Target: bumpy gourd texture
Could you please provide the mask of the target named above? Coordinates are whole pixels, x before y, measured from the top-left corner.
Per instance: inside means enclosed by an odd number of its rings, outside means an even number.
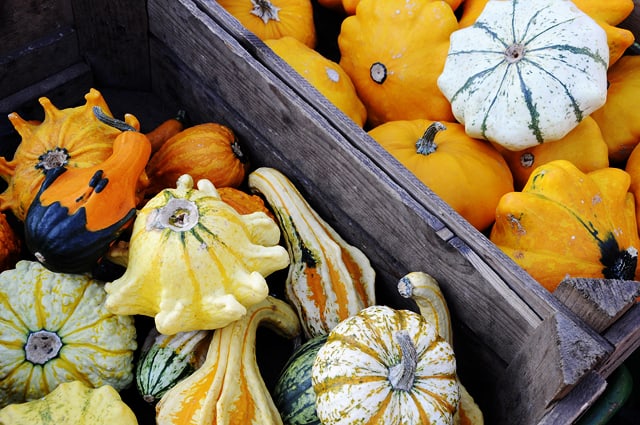
[[[0,177],[8,182],[8,187],[0,197],[0,210],[10,209],[19,220],[24,220],[28,209],[42,184],[45,177],[45,171],[53,162],[61,164],[66,163],[68,167],[82,168],[98,164],[111,155],[113,142],[121,131],[106,124],[97,119],[93,111],[93,107],[100,107],[105,114],[112,115],[99,90],[92,89],[85,95],[86,103],[81,106],[59,110],[45,97],[38,99],[44,110],[44,118],[42,123],[32,123],[25,120],[16,113],[9,114],[9,119],[22,138],[11,161],[0,156]],[[139,130],[139,123],[134,116],[128,115],[124,118],[128,124]]]
[[[139,212],[134,224],[130,240],[128,266],[123,276],[105,285],[108,295],[106,303],[108,309],[117,314],[137,314],[155,317],[155,323],[159,332],[168,335],[187,331],[220,328],[244,316],[248,307],[265,299],[269,290],[265,277],[289,265],[289,256],[285,248],[279,245],[280,229],[274,221],[263,212],[241,215],[221,199],[214,186],[208,180],[200,180],[196,189],[189,174],[180,178],[176,189],[165,189],[149,201]]]
[[[118,392],[111,386],[105,385],[95,389],[85,385],[79,380],[66,383],[62,383],[50,393],[40,399],[20,404],[13,404],[0,410],[0,425],[60,425],[64,424],[75,425],[137,425],[138,421],[134,413],[128,405],[122,401]]]
[[[132,317],[115,315],[107,311],[104,305],[106,295],[102,282],[96,281],[85,275],[54,273],[43,267],[40,263],[22,260],[15,267],[0,274],[0,331],[3,337],[0,343],[0,369],[3,373],[0,382],[0,406],[37,399],[52,391],[58,384],[79,379],[95,387],[107,384],[120,391],[133,381],[133,355],[136,348],[136,331]],[[43,330],[55,334],[61,339],[61,346],[58,354],[39,364],[26,360],[29,352],[26,348],[30,334]]]

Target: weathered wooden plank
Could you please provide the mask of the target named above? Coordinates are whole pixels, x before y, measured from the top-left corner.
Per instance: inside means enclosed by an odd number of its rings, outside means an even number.
[[[598,373],[591,371],[583,378],[580,381],[570,393],[562,399],[554,403],[548,411],[541,419],[537,425],[547,425],[570,424],[575,423],[597,400],[605,390],[608,384]]]
[[[22,46],[18,49],[0,56],[0,98],[3,98],[69,67],[81,60],[78,49],[76,32],[70,27],[63,27],[38,39],[31,40],[28,44]]]
[[[59,109],[70,106],[70,102],[76,101],[81,98],[86,94],[93,83],[91,70],[85,63],[81,62],[69,67],[13,94],[4,98],[0,99],[0,118],[6,119],[7,114],[15,111],[26,117],[39,119],[42,113],[40,105],[33,101],[43,96],[49,97]]]
[[[97,85],[140,90],[150,90],[150,79],[146,5],[144,1],[102,0],[85,1],[81,0],[71,0],[81,53],[93,71],[95,80]]]
[[[604,362],[598,366],[598,372],[605,377],[609,377],[629,356],[632,353],[640,347],[640,304],[636,304],[604,332],[603,336],[614,346],[614,352],[610,354]]]
[[[635,304],[636,299],[640,294],[640,282],[608,279],[569,278],[562,281],[556,289],[553,294],[581,319],[598,332],[602,332],[618,319],[630,308]]]
[[[576,326],[575,322],[560,314],[556,314],[547,318],[536,330],[515,358],[509,365],[504,376],[505,382],[498,382],[499,386],[513,379],[521,381],[516,393],[506,393],[498,402],[501,423],[530,424],[538,423],[552,403],[564,397],[613,349],[602,340],[598,341],[592,335],[586,334],[583,328]],[[592,396],[600,392],[600,388],[591,388]]]
[[[59,29],[71,26],[74,20],[70,0],[41,0],[37,1],[11,0],[3,0],[0,4],[0,56],[4,56],[15,50],[20,50],[23,46],[28,45],[33,41],[53,33]]]

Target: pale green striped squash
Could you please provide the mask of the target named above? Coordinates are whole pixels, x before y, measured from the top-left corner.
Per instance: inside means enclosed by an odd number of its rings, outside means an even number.
[[[606,33],[597,23],[568,0],[490,0],[473,25],[453,32],[450,38],[450,47],[443,71],[437,80],[439,88],[451,103],[454,115],[471,137],[490,140],[510,150],[517,151],[546,142],[561,139],[582,120],[605,103],[607,91],[607,72],[609,53]]]

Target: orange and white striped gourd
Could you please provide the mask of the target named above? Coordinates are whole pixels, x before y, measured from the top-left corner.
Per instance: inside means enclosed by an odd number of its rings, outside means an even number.
[[[368,306],[375,304],[375,293],[374,289],[375,273],[367,257],[362,251],[346,242],[334,229],[315,212],[291,181],[281,172],[273,168],[263,167],[255,170],[247,177],[250,189],[263,195],[274,213],[282,231],[291,260],[285,287],[285,295],[297,310],[305,333],[308,338],[328,333],[338,323]]]

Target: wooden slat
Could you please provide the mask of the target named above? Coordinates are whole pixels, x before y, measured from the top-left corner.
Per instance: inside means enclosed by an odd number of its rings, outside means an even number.
[[[93,71],[95,80],[98,85],[139,90],[150,90],[149,54],[147,32],[147,15],[144,1],[107,0],[71,0],[79,42],[79,46],[81,53]]]
[[[588,373],[613,350],[603,341],[597,341],[574,322],[561,315],[555,315],[547,318],[526,343],[516,357],[509,365],[503,382],[498,382],[499,387],[514,379],[520,381],[518,393],[505,393],[498,401],[501,423],[506,423],[510,417],[515,423],[528,424],[538,423],[552,403],[566,396],[580,381]],[[593,388],[593,392],[599,392],[598,388]]]
[[[84,94],[87,93],[93,82],[90,68],[85,63],[81,62],[69,67],[13,94],[4,98],[0,99],[0,118],[5,119],[7,114],[15,111],[29,118],[39,119],[42,113],[40,105],[33,101],[43,96],[49,97],[56,106],[60,109],[71,106],[71,102],[81,100]]]
[[[547,425],[570,424],[574,423],[595,403],[605,390],[607,386],[607,382],[598,373],[591,371],[578,383],[572,392],[562,399],[556,402],[545,414],[538,423],[538,425]]]
[[[17,49],[0,56],[0,99],[8,96],[24,88],[36,83],[81,61],[77,44],[77,37],[72,27],[64,27],[41,38],[33,40]]]
[[[67,28],[73,24],[73,14],[69,0],[43,0],[35,1],[13,0],[1,0],[0,5],[0,57],[3,57],[11,52],[22,49],[22,47],[30,44],[35,40],[42,38],[62,28]]]
[[[599,373],[605,377],[609,377],[630,355],[640,347],[640,304],[636,304],[611,326],[607,330],[603,335],[607,341],[614,346],[614,350],[598,368]]]
[[[569,278],[562,281],[554,292],[554,296],[564,303],[568,308],[599,333],[606,329],[617,320],[630,308],[635,304],[637,298],[640,294],[640,282],[608,279]]]

